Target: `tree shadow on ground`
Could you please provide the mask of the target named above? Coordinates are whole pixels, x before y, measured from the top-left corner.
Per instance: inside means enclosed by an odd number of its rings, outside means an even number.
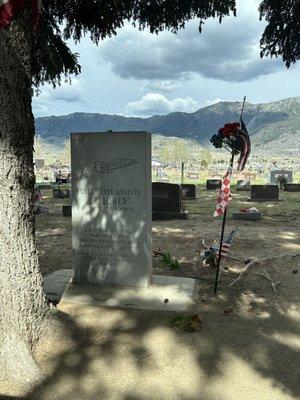
[[[238,288],[230,289],[226,286],[231,278],[223,274],[218,298],[210,295],[212,283],[208,281],[200,283],[197,292],[199,296],[191,312],[199,312],[204,320],[202,329],[192,334],[170,327],[170,320],[177,314],[68,304],[62,308],[68,315],[65,320],[64,335],[42,346],[37,358],[45,370],[46,377],[44,382],[29,395],[28,399],[57,399],[61,400],[74,399],[103,399],[138,400],[151,399],[206,400],[234,398],[242,399],[255,398],[264,399],[271,395],[275,398],[295,398],[299,393],[299,383],[297,379],[297,369],[299,361],[296,345],[296,338],[299,333],[299,327],[296,318],[297,298],[293,302],[282,300],[272,295],[267,297],[257,293],[259,288],[249,289],[249,278],[245,277]],[[226,315],[223,310],[230,307],[233,311]],[[252,391],[257,385],[260,389],[259,395]],[[235,391],[241,391],[237,396]]]
[[[63,332],[54,340],[50,338],[42,342],[37,352],[37,359],[45,372],[45,381],[26,397],[33,400],[104,399],[133,400],[155,399],[192,400],[235,399],[242,400],[251,398],[268,399],[271,393],[273,399],[294,398],[300,392],[296,374],[298,364],[296,344],[296,337],[299,333],[296,317],[296,308],[299,302],[296,279],[287,281],[278,296],[273,295],[266,281],[262,287],[261,282],[245,276],[238,286],[228,288],[228,284],[235,277],[230,273],[224,273],[221,280],[219,297],[211,296],[213,282],[200,280],[196,293],[194,307],[189,311],[200,313],[204,321],[202,329],[192,334],[170,327],[170,319],[179,314],[75,305],[64,305],[62,309],[67,315],[64,321]],[[94,216],[90,223],[96,223],[100,218],[99,213],[87,207],[87,213]],[[116,254],[119,248],[113,241],[111,245]],[[288,265],[291,269],[290,260],[284,260]],[[233,310],[224,314],[225,309]],[[257,385],[260,391],[257,396]]]

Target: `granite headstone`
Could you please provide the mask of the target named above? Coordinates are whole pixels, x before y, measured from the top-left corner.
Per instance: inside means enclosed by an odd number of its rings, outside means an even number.
[[[300,183],[292,183],[290,184],[286,184],[284,187],[284,191],[293,192],[300,192]]]
[[[114,285],[138,287],[148,287],[152,279],[151,269],[152,265],[151,234],[151,134],[144,132],[110,132],[103,133],[71,133],[72,175],[72,191],[73,197],[72,212],[74,283],[88,283],[104,285]]]
[[[189,200],[195,200],[196,198],[196,185],[192,184],[183,184],[181,185],[182,199]]]
[[[206,183],[206,189],[208,190],[212,190],[221,189],[222,184],[222,180],[220,179],[208,179]]]
[[[252,185],[251,188],[251,200],[262,201],[266,201],[270,200],[270,201],[279,199],[279,189],[277,185]]]
[[[279,182],[277,181],[279,176],[285,176],[287,180],[287,183],[292,183],[293,181],[293,171],[289,170],[271,170],[270,175],[270,183],[272,184],[276,184]]]
[[[152,182],[152,214],[153,220],[160,219],[187,219],[187,213],[181,211],[181,202],[182,196],[181,189],[180,185],[176,184],[157,182]]]

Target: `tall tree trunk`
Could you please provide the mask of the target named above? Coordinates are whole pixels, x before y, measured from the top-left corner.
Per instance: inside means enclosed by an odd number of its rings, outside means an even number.
[[[33,202],[34,182],[33,156],[34,122],[32,111],[31,65],[33,36],[31,20],[31,1],[28,1],[26,6],[7,28],[0,30],[0,376],[4,372],[22,384],[39,378],[39,372],[31,355],[31,351],[36,340],[38,340],[43,322],[48,310],[39,267],[35,239],[35,226]]]

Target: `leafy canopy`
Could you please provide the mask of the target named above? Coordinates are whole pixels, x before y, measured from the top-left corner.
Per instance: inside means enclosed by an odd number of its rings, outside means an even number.
[[[261,18],[265,18],[268,23],[263,34],[260,42],[261,48],[261,57],[266,56],[282,56],[282,58],[288,68],[300,58],[300,0],[265,0],[260,3],[259,9]]]
[[[81,69],[78,60],[78,54],[71,51],[66,42],[69,38],[77,42],[85,35],[89,35],[92,41],[97,44],[103,39],[117,34],[117,29],[123,27],[125,22],[128,21],[141,30],[147,28],[153,33],[158,33],[163,30],[169,30],[174,33],[185,26],[186,21],[196,18],[199,20],[199,31],[201,32],[204,21],[209,18],[219,18],[221,23],[223,17],[231,13],[236,14],[236,0],[231,0],[43,0],[42,16],[38,31],[35,36],[35,49],[33,71],[33,82],[36,87],[45,82],[55,85],[60,83],[61,76],[67,78],[72,74],[78,75]],[[299,44],[300,0],[263,0],[259,8],[261,17],[269,21],[261,40],[261,56],[282,56],[287,67],[298,60],[300,52]]]
[[[151,33],[157,33],[163,30],[169,30],[176,33],[180,28],[184,28],[186,21],[195,18],[199,18],[199,31],[204,20],[210,17],[217,17],[221,21],[223,17],[235,11],[235,0],[43,0],[42,18],[36,37],[33,73],[33,82],[36,87],[45,82],[55,85],[59,83],[62,74],[66,78],[71,74],[80,74],[80,66],[78,62],[78,54],[72,53],[65,41],[72,38],[77,43],[84,35],[89,35],[92,41],[97,44],[100,40],[117,34],[117,29],[123,27],[127,20],[140,29],[149,28]]]

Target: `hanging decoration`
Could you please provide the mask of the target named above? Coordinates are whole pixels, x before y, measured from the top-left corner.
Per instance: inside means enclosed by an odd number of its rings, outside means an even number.
[[[214,134],[209,141],[217,148],[226,148],[234,155],[240,154],[238,161],[238,171],[243,171],[251,151],[251,145],[249,135],[244,122],[242,118],[239,122],[226,123],[223,127],[218,130],[218,134]]]

